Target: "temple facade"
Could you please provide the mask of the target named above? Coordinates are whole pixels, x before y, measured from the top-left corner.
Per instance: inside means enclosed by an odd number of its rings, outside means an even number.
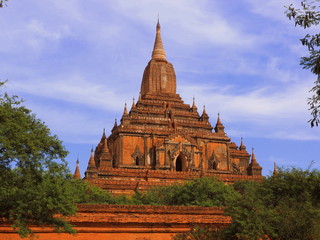
[[[155,185],[169,184],[175,181],[183,181],[201,176],[216,176],[227,182],[242,179],[261,179],[261,169],[252,150],[251,156],[242,141],[238,147],[227,135],[219,115],[213,127],[204,107],[200,116],[194,100],[192,105],[186,104],[176,91],[177,82],[173,65],[167,60],[161,37],[159,21],[156,27],[156,36],[151,59],[144,70],[139,98],[135,103],[134,99],[131,107],[125,106],[120,123],[115,123],[108,138],[103,130],[102,139],[91,154],[85,174],[85,179],[107,190],[116,194],[124,193],[129,194],[138,189],[143,190]]]

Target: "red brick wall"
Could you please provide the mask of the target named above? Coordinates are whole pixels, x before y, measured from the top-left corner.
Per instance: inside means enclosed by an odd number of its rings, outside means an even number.
[[[170,240],[171,236],[177,233],[187,231],[195,225],[203,226],[207,225],[219,227],[223,227],[229,224],[231,220],[230,217],[223,215],[223,208],[186,207],[180,206],[140,206],[118,205],[78,205],[79,209],[77,215],[70,218],[71,222],[77,231],[77,235],[61,234],[53,233],[51,228],[32,228],[39,237],[40,240],[102,240],[106,239],[111,240]],[[16,240],[21,238],[7,225],[0,225],[0,240]]]

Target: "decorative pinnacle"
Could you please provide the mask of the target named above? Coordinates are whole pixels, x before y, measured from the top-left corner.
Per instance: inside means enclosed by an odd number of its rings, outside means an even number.
[[[127,107],[127,103],[125,103],[124,109],[124,113],[122,114],[127,115],[128,115]]]
[[[274,168],[273,175],[277,175],[278,173],[278,169],[275,161],[274,163]]]
[[[220,113],[218,113],[217,124],[218,125],[222,125],[220,118]]]
[[[246,150],[246,146],[244,144],[242,136],[241,139],[240,150]]]
[[[135,108],[135,98],[133,98],[132,107],[133,108]]]
[[[79,179],[81,178],[80,168],[79,167],[79,159],[77,156],[76,167],[74,174],[74,178]]]
[[[94,154],[93,146],[92,145],[90,158],[88,164],[88,168],[95,167]]]
[[[192,107],[193,111],[196,111],[197,109],[195,101],[195,98],[193,96],[193,100]]]
[[[159,18],[156,27],[156,36],[154,44],[154,46],[152,54],[152,59],[157,60],[167,61],[166,60],[166,56],[163,45],[161,36]]]
[[[257,163],[256,158],[254,151],[254,148],[252,148],[252,152],[251,161],[253,163]]]

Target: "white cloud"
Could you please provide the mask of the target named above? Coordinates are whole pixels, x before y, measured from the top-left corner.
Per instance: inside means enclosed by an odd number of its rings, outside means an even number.
[[[124,105],[124,99],[131,99],[131,96],[126,95],[126,93],[118,93],[118,89],[108,86],[108,84],[93,83],[88,79],[84,79],[81,75],[75,74],[74,75],[62,77],[58,80],[47,77],[44,79],[39,79],[20,82],[11,82],[10,85],[12,91],[16,91],[44,97],[69,102],[77,103],[87,105],[98,108],[115,111],[121,109]]]
[[[297,83],[286,86],[279,90],[278,87],[272,87],[256,89],[242,93],[235,93],[233,87],[229,88],[216,86],[215,89],[208,85],[186,86],[181,87],[181,95],[186,97],[186,99],[190,99],[195,96],[200,115],[202,111],[201,105],[205,104],[208,113],[214,118],[219,111],[222,115],[222,119],[231,126],[231,135],[240,136],[250,136],[274,138],[284,139],[307,140],[320,140],[318,128],[311,130],[307,122],[309,117],[308,108],[306,101],[309,87],[307,83]],[[211,120],[211,124],[215,124],[215,120]],[[235,125],[238,127],[233,127]]]

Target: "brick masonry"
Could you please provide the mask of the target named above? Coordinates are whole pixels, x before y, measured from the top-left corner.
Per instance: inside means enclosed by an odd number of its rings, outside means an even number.
[[[83,204],[78,206],[78,211],[76,216],[69,218],[77,231],[77,235],[61,234],[54,233],[51,228],[44,228],[34,227],[32,228],[39,237],[40,240],[72,240],[149,240],[169,240],[175,234],[187,231],[196,225],[200,226],[204,226],[208,225],[219,228],[227,226],[231,221],[230,217],[223,215],[223,208],[205,207],[169,206],[145,206],[115,205],[95,205]],[[17,240],[20,238],[9,225],[0,225],[0,240]]]

